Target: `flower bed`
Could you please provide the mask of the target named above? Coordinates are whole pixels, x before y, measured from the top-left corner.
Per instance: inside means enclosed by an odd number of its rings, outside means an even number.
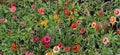
[[[0,6],[0,44],[1,42],[0,49],[0,54],[5,55],[100,55],[113,55],[120,54],[120,7],[117,5],[120,5],[120,0],[111,1],[105,0],[101,1],[85,0],[87,1],[75,0],[52,0],[54,1],[48,0],[20,0],[22,1],[14,0],[15,1],[7,0],[3,0],[2,4]]]

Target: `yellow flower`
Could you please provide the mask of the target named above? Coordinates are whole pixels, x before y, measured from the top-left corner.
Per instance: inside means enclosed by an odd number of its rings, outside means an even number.
[[[43,26],[46,26],[47,25],[47,21],[46,20],[42,20],[40,24]]]
[[[98,25],[97,24],[96,22],[92,22],[91,27],[94,28]]]
[[[58,18],[57,14],[56,16],[55,14],[53,19],[56,20]]]
[[[52,52],[48,52],[48,53],[45,54],[47,55],[53,55],[53,53]]]
[[[112,18],[111,16],[109,20],[110,22],[110,23],[114,24],[116,21],[116,17],[112,16]]]

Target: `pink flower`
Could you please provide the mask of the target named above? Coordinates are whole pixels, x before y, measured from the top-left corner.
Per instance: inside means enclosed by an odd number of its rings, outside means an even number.
[[[42,7],[38,9],[39,14],[44,14],[44,8]]]
[[[11,6],[11,8],[9,8],[10,12],[12,12],[12,13],[16,11],[16,7],[15,6]]]
[[[101,16],[102,14],[103,16],[104,12],[103,10],[99,10],[98,12]]]
[[[49,35],[45,35],[42,39],[43,40],[41,40],[43,45],[47,44],[51,41],[51,37]]]
[[[85,33],[86,29],[85,31],[85,28],[81,28],[79,34],[81,34]]]
[[[38,38],[37,36],[34,40],[34,42],[38,43],[40,40],[39,36]]]
[[[106,44],[109,42],[109,39],[106,37],[103,38],[103,43]]]
[[[115,17],[116,16],[120,16],[120,9],[115,9],[114,12]]]
[[[35,9],[35,5],[31,5],[31,9],[34,10]]]
[[[79,20],[75,23],[80,24],[83,22]]]
[[[33,52],[28,52],[28,51],[24,54],[27,55],[34,55]]]
[[[25,54],[25,55],[29,55],[29,54],[28,50]]]

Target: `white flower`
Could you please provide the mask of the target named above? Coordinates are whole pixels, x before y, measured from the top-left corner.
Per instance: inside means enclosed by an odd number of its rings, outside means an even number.
[[[53,51],[54,53],[58,53],[60,50],[59,46],[54,46]]]

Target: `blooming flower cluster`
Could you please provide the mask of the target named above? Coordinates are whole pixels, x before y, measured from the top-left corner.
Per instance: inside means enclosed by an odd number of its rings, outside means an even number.
[[[116,55],[116,53],[120,53],[120,42],[120,8],[116,5],[120,4],[118,0],[114,1],[110,1],[106,0],[102,1],[98,0],[94,1],[92,0],[88,1],[76,0],[31,0],[23,0],[19,1],[15,0],[8,1],[4,0],[6,1],[6,4],[1,4],[1,1],[0,4],[0,43],[2,43],[0,46],[0,55],[2,54],[5,55],[90,55]],[[2,48],[2,52],[1,50]]]

